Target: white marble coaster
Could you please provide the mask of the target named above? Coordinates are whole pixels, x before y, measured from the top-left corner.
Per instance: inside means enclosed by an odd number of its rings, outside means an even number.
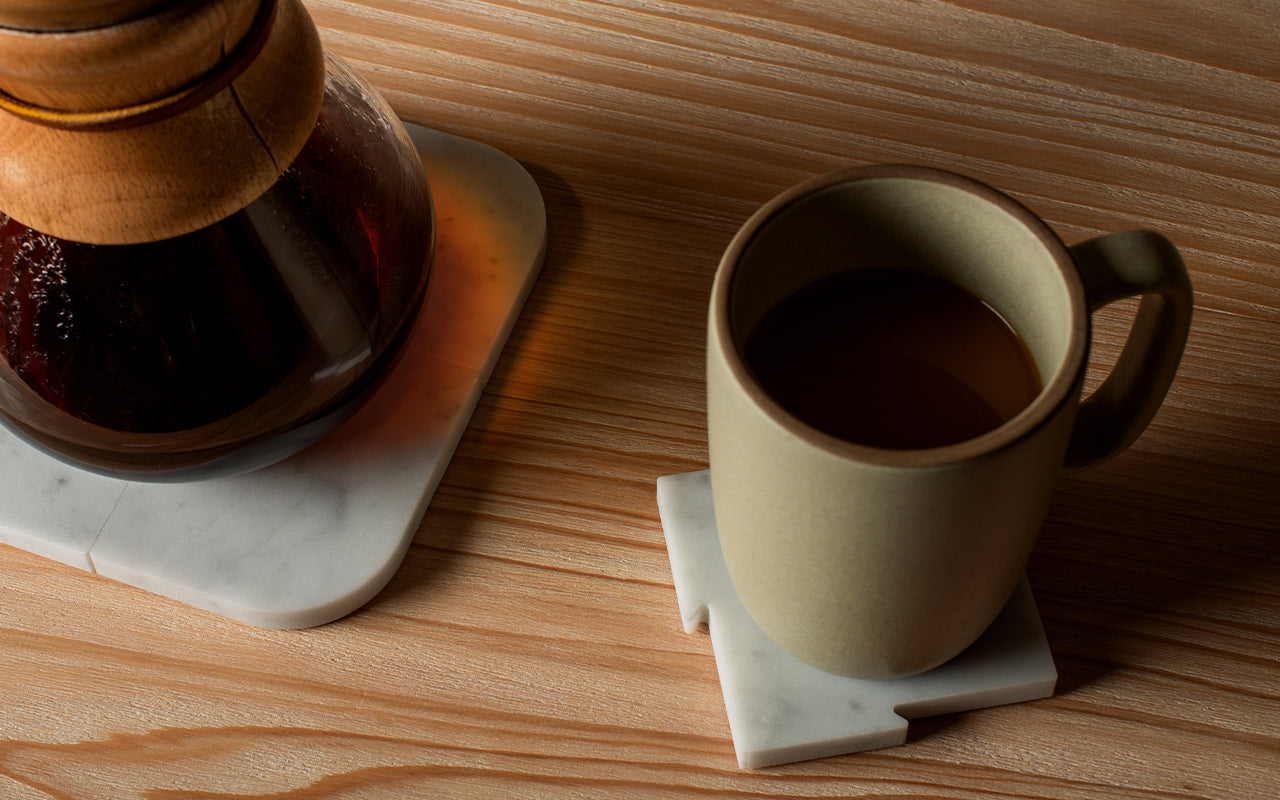
[[[431,181],[437,221],[437,247],[429,296],[403,356],[368,405],[318,444],[281,463],[244,476],[183,484],[154,484],[114,480],[71,468],[34,450],[0,427],[0,541],[263,628],[299,628],[325,623],[353,611],[373,597],[397,570],[540,268],[547,236],[542,194],[529,174],[513,159],[489,146],[409,125]]]
[[[904,679],[876,681],[839,677],[806,665],[783,651],[761,632],[739,601],[724,565],[717,534],[708,470],[658,478],[658,503],[672,569],[679,609],[687,633],[707,623],[739,766],[751,769],[896,745],[906,741],[908,720],[1048,697],[1053,693],[1057,675],[1034,601],[1025,579],[998,619],[980,640],[952,661],[925,674]]]

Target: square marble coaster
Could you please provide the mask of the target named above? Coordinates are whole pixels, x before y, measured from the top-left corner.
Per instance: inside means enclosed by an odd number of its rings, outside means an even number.
[[[738,761],[742,768],[751,769],[896,745],[906,741],[908,720],[1048,697],[1054,692],[1057,674],[1034,601],[1025,579],[993,626],[964,653],[932,671],[910,678],[880,681],[845,678],[813,668],[784,652],[761,632],[742,605],[730,581],[718,542],[708,470],[658,478],[658,503],[674,579],[678,606],[686,632],[694,632],[702,623],[708,626]]]
[[[296,629],[325,623],[359,608],[381,589],[399,566],[540,268],[546,241],[545,207],[536,182],[514,159],[486,145],[409,125],[431,183],[437,223],[437,245],[429,293],[405,351],[380,389],[360,411],[318,444],[279,464],[239,477],[178,484],[127,482],[86,473],[41,454],[0,427],[0,541],[56,560],[258,626]]]

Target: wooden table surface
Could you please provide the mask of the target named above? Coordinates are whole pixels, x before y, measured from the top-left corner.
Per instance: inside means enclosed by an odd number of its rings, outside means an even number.
[[[327,45],[371,79],[407,119],[497,146],[519,159],[539,181],[549,207],[550,247],[544,270],[402,566],[386,589],[357,614],[317,629],[259,630],[3,546],[0,550],[0,796],[4,799],[669,797],[1188,798],[1267,800],[1280,796],[1280,14],[1272,0],[918,0],[309,0]],[[655,499],[655,478],[706,467],[702,346],[705,304],[720,251],[752,210],[788,185],[851,162],[907,161],[958,169],[1014,194],[1047,219],[1069,243],[1132,226],[1162,230],[1183,249],[1197,292],[1195,321],[1182,369],[1160,414],[1131,450],[1101,467],[1063,479],[1028,570],[1061,678],[1053,699],[913,722],[907,745],[750,773],[737,769],[708,635],[681,631]],[[1125,307],[1097,317],[1098,361],[1113,358],[1129,321]]]

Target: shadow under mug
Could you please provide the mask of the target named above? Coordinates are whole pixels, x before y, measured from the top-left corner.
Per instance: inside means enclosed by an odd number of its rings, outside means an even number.
[[[1113,234],[1068,247],[1031,211],[997,190],[954,173],[916,166],[878,165],[850,168],[812,179],[774,198],[747,221],[728,247],[717,270],[709,311],[707,362],[709,448],[715,513],[725,562],[741,601],[764,632],[793,656],[824,671],[860,678],[897,678],[924,672],[958,655],[990,625],[1015,589],[1042,525],[1056,478],[1063,469],[1088,466],[1118,453],[1136,439],[1160,406],[1176,371],[1189,330],[1192,306],[1190,281],[1178,252],[1163,236],[1142,230]],[[761,318],[783,299],[825,277],[846,270],[898,266],[931,272],[971,291],[1002,314],[1020,333],[1043,379],[1043,390],[1022,412],[991,432],[955,444],[923,449],[881,449],[840,439],[799,421],[759,386],[743,357],[743,343]],[[1087,400],[1080,399],[1089,353],[1091,310],[1135,294],[1142,297],[1126,346],[1112,372]]]

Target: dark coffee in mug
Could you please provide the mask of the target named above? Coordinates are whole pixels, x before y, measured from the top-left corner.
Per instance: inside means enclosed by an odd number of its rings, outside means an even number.
[[[874,268],[845,271],[822,279],[784,299],[765,316],[745,341],[743,358],[764,390],[782,407],[809,426],[854,443],[888,449],[930,448],[957,443],[993,430],[1019,414],[1041,391],[1041,380],[1032,357],[1018,333],[996,310],[967,290],[940,277],[908,269]]]

